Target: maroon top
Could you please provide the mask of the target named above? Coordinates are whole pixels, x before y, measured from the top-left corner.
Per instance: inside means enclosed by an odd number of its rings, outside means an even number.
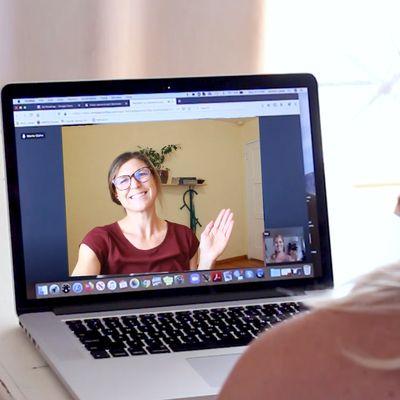
[[[189,263],[191,258],[195,255],[199,245],[199,241],[192,231],[192,230],[185,226],[167,221],[167,233],[162,243],[154,248],[146,250],[137,249],[124,235],[118,223],[116,222],[109,225],[94,228],[85,236],[82,242],[92,249],[96,255],[101,265],[101,275],[116,274],[146,273],[153,272],[167,272],[184,271],[190,269]]]

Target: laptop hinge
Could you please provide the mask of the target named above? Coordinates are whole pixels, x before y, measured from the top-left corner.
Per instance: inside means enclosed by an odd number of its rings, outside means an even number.
[[[222,295],[200,297],[190,296],[182,296],[171,298],[157,298],[147,299],[121,300],[112,302],[108,302],[88,304],[71,305],[56,307],[52,310],[56,315],[72,314],[124,310],[129,310],[148,308],[197,304],[218,302],[231,301],[237,301],[255,299],[269,299],[273,297],[287,297],[303,295],[305,294],[304,290],[289,290],[281,288],[277,288],[272,291],[264,291],[257,293],[253,291],[241,292],[239,297],[238,293],[226,293]]]
[[[98,312],[113,311],[126,309],[130,309],[141,308],[145,305],[138,306],[138,302],[128,301],[119,301],[117,302],[108,302],[91,304],[71,305],[63,306],[54,308],[53,311],[56,315],[73,314],[85,313]]]

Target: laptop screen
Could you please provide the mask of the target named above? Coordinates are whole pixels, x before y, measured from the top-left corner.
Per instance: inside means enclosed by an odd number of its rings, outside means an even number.
[[[185,288],[198,286],[229,285],[315,278],[323,274],[321,253],[308,87],[259,87],[240,89],[178,91],[170,90],[141,93],[126,92],[40,97],[16,97],[12,99],[23,257],[27,299],[39,299]]]

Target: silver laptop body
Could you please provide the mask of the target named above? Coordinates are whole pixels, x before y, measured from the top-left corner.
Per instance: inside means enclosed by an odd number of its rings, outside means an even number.
[[[163,341],[163,351],[150,353],[148,344],[162,336],[161,327],[151,321],[182,321],[186,327],[193,323],[184,316],[206,315],[209,329],[237,312],[271,309],[270,304],[287,303],[288,310],[312,291],[328,288],[333,286],[316,79],[307,74],[187,78],[11,84],[2,89],[3,123],[16,305],[21,327],[75,399],[213,399],[246,345],[196,349],[189,343],[187,350],[172,351],[173,334],[170,342]],[[223,208],[231,208],[235,215],[235,223],[229,242],[211,270],[143,270],[118,274],[73,276],[82,237],[92,228],[114,222],[123,216],[119,207],[110,202],[107,186],[107,168],[115,156],[123,151],[136,151],[146,147],[157,149],[174,143],[179,149],[166,155],[165,164],[169,169],[169,178],[163,186],[163,204],[159,211],[161,218],[186,226],[199,238],[207,223]],[[123,354],[91,347],[90,333],[83,338],[81,326],[95,326],[100,320],[113,340],[121,321],[150,321],[139,336],[145,350],[143,354]],[[120,340],[135,340],[136,326],[130,325],[130,333]],[[191,334],[202,342],[195,325]]]

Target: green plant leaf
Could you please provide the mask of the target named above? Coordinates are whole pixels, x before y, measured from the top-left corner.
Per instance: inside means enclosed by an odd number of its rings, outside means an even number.
[[[163,146],[160,151],[161,152],[156,151],[154,148],[150,147],[146,147],[138,146],[139,150],[139,154],[140,153],[146,156],[154,166],[157,169],[163,169],[163,165],[165,160],[165,156],[172,153],[174,151],[178,151],[176,150],[181,149],[181,146],[177,144],[172,144],[164,146]]]

